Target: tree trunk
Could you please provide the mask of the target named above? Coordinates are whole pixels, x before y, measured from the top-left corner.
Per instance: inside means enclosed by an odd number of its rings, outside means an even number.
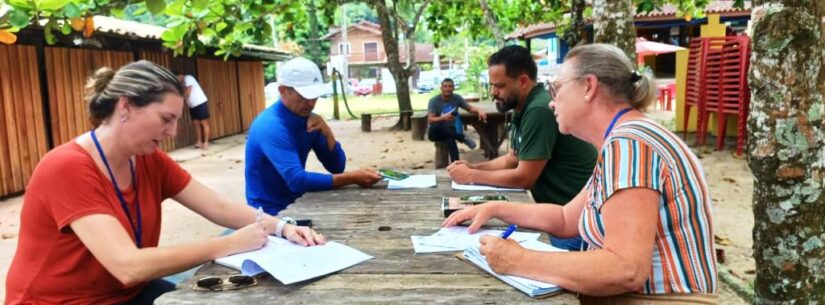
[[[562,38],[567,44],[573,47],[587,42],[584,30],[584,24],[583,13],[585,6],[585,0],[571,0],[571,16],[572,16],[569,27]]]
[[[633,64],[636,65],[636,58],[635,43],[636,33],[634,23],[634,8],[631,0],[594,0],[593,9],[595,35],[594,41],[598,43],[606,43],[615,45],[624,51]]]
[[[311,60],[320,66],[323,66],[323,63],[321,59],[321,50],[318,29],[318,19],[316,13],[316,8],[314,0],[309,0],[307,12],[309,16],[310,25],[309,34],[309,48],[308,52]]]
[[[410,118],[412,114],[412,110],[409,86],[409,79],[412,74],[413,68],[415,64],[415,25],[418,21],[429,0],[425,1],[420,7],[412,22],[412,26],[408,26],[398,16],[397,12],[391,11],[386,5],[383,0],[379,0],[371,3],[375,9],[378,16],[378,20],[382,30],[382,39],[387,57],[387,66],[395,79],[397,94],[396,92],[400,114],[400,119],[391,129],[395,130],[402,129],[409,129],[409,124],[403,124],[403,122],[410,122]],[[407,56],[408,63],[406,68],[400,59],[399,44],[399,31],[403,31],[408,42],[407,45],[408,49]],[[392,6],[393,11],[396,6]]]
[[[412,109],[410,95],[408,80],[410,75],[401,62],[400,57],[398,35],[398,28],[392,26],[391,20],[393,17],[386,7],[376,7],[377,17],[382,30],[382,39],[387,57],[387,66],[395,80],[397,94],[396,92],[400,114],[399,121],[391,129],[395,130],[399,129],[403,129],[403,115],[411,113]]]
[[[499,26],[495,16],[491,10],[487,1],[488,0],[479,0],[481,6],[484,14],[486,23],[490,28],[493,33],[494,37],[496,41],[496,47],[500,48],[504,47],[505,42],[504,40],[504,36]]]
[[[757,268],[755,286],[756,304],[825,304],[825,207],[825,129],[825,104],[822,99],[825,94],[825,64],[822,51],[825,47],[825,5],[822,1],[762,0],[755,1],[752,13],[753,30],[752,65],[749,77],[752,98],[748,123],[750,137],[748,145],[749,165],[754,175],[753,205],[755,224],[753,231],[754,253]]]

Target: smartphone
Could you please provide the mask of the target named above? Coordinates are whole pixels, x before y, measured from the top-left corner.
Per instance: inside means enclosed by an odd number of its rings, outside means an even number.
[[[403,180],[409,177],[409,174],[402,172],[389,169],[379,169],[378,171],[380,176],[393,180]]]
[[[460,202],[465,203],[480,203],[490,201],[509,201],[509,197],[505,195],[468,195],[459,197]]]
[[[509,197],[505,195],[466,195],[468,196],[452,197],[442,197],[442,211],[444,218],[449,217],[453,213],[461,209],[475,205],[481,204],[490,201],[509,201]]]

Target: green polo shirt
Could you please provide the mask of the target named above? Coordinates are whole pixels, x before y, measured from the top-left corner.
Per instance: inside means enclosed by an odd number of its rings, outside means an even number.
[[[531,190],[534,198],[537,202],[565,204],[579,193],[591,175],[597,159],[597,151],[592,145],[571,135],[560,134],[553,111],[549,107],[550,98],[548,93],[541,84],[537,84],[528,95],[525,108],[521,112],[515,111],[510,131],[511,146],[519,160],[540,160],[544,159],[549,160]]]

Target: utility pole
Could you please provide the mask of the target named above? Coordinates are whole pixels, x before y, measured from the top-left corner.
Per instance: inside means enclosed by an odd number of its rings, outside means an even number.
[[[341,4],[342,18],[342,23],[341,30],[343,45],[342,47],[338,47],[342,57],[342,71],[341,75],[344,86],[342,89],[342,94],[346,96],[346,89],[349,84],[349,80],[348,57],[350,52],[349,48],[349,44],[347,38],[348,26],[346,8],[346,3]]]
[[[309,39],[309,53],[311,58],[317,65],[322,66],[320,50],[320,43],[318,35],[318,19],[316,13],[315,0],[310,0],[308,10],[310,24]]]
[[[272,29],[271,34],[272,44],[273,48],[278,49],[279,45],[276,25],[274,15],[269,15],[269,19],[270,25]]]

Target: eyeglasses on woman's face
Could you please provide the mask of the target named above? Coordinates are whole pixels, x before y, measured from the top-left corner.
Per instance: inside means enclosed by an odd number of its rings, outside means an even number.
[[[549,90],[549,94],[552,100],[555,101],[557,93],[559,92],[565,83],[567,83],[571,81],[580,79],[580,77],[572,77],[565,79],[561,80],[557,80],[550,83]]]

